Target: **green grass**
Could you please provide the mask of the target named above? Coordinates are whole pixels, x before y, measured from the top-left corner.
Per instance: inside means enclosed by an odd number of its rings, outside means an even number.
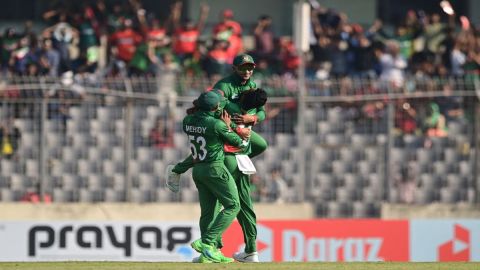
[[[10,263],[0,263],[0,270],[93,270],[200,270],[207,269],[212,270],[216,269],[221,270],[225,270],[229,269],[236,270],[378,270],[382,269],[389,270],[480,270],[480,263],[393,263],[389,262],[383,263],[304,263],[270,263],[248,264],[237,263],[225,264],[203,264],[164,262],[157,263],[153,262],[31,262],[12,262]]]

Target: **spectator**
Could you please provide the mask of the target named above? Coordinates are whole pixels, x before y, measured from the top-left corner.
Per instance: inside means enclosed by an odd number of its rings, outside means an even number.
[[[445,116],[440,113],[440,109],[437,103],[432,101],[428,105],[426,109],[425,116],[423,122],[424,133],[429,137],[444,137],[447,135],[446,124]]]
[[[133,29],[133,23],[131,19],[123,19],[122,27],[111,35],[109,39],[109,43],[111,48],[110,68],[118,68],[120,74],[125,75],[126,73],[126,68],[130,62],[133,57],[135,53],[136,48],[143,40],[142,36]]]
[[[243,51],[242,34],[242,27],[237,21],[233,20],[234,15],[232,10],[226,8],[221,14],[220,22],[215,25],[213,29],[213,36],[214,40],[221,40],[229,42],[227,48],[228,64],[232,63],[235,56],[239,54]]]
[[[150,146],[160,149],[163,148],[174,147],[173,134],[173,120],[166,120],[162,117],[157,117],[154,127],[150,130],[149,135],[149,142]]]
[[[163,46],[166,41],[164,35],[160,35],[150,35],[145,43],[143,43],[137,47],[134,54],[132,59],[129,64],[129,70],[130,75],[137,75],[137,76],[150,74],[154,75],[155,65],[160,65],[159,53],[160,47]]]
[[[2,37],[1,42],[1,60],[0,58],[2,69],[4,70],[8,68],[10,59],[11,59],[11,54],[17,49],[18,45],[19,36],[17,34],[15,28],[11,27],[10,27],[5,30],[5,31]]]
[[[56,120],[61,122],[65,131],[66,129],[67,121],[71,118],[69,112],[71,105],[72,101],[68,98],[66,90],[60,89],[54,92],[54,94],[49,97],[51,100],[48,105],[48,118],[51,119]]]
[[[40,52],[39,64],[41,69],[41,74],[46,74],[53,77],[58,76],[59,72],[60,62],[60,55],[58,51],[53,48],[53,44],[51,39],[45,39],[42,43],[42,48]]]
[[[288,186],[286,182],[282,177],[280,168],[273,168],[270,174],[270,178],[266,185],[265,190],[265,192],[269,202],[283,203],[288,201]]]
[[[404,70],[407,66],[405,59],[403,59],[399,53],[399,45],[394,41],[389,41],[386,45],[385,52],[377,51],[377,56],[379,60],[381,66],[381,70],[380,79],[386,87],[392,87],[397,90],[399,87],[403,86],[404,80]]]
[[[0,124],[0,139],[1,151],[0,156],[10,159],[14,158],[17,151],[19,147],[21,138],[21,132],[15,125],[14,127],[13,118],[9,118]]]
[[[262,15],[258,20],[256,25],[254,29],[255,45],[254,56],[260,59],[263,58],[270,62],[272,61],[272,59],[275,47],[274,42],[275,35],[274,34],[271,26],[272,24],[272,18],[267,15]]]
[[[52,38],[54,47],[57,49],[60,55],[61,66],[60,64],[61,71],[66,71],[71,70],[71,66],[70,45],[73,43],[74,39],[78,39],[79,35],[79,31],[67,22],[67,13],[63,12],[59,14],[59,22],[43,31],[43,38]]]
[[[211,77],[215,75],[222,75],[222,76],[226,74],[228,70],[230,61],[228,50],[228,42],[224,40],[214,40],[211,49],[209,50],[205,60],[205,70],[208,77]]]
[[[200,14],[198,22],[195,24],[190,18],[183,19],[182,23],[180,23],[180,13],[182,6],[182,2],[177,2],[174,7],[172,20],[174,28],[174,34],[173,32],[172,42],[173,50],[177,56],[180,60],[182,64],[189,59],[192,58],[197,48],[197,43],[204,27],[205,22],[207,18],[209,11],[209,6],[205,4],[202,4],[200,10]]]

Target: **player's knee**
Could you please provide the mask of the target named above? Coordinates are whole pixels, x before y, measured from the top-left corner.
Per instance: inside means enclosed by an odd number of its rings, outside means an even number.
[[[240,208],[240,203],[237,201],[235,201],[231,203],[226,209],[227,209],[232,212],[235,216],[240,212],[241,206]]]

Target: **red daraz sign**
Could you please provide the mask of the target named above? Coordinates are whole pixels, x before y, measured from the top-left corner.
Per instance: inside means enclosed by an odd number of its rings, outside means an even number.
[[[258,230],[257,247],[261,261],[408,261],[409,252],[408,235],[408,221],[356,220],[309,220],[307,221],[268,221],[259,223]],[[225,246],[222,250],[226,255],[243,249],[244,245],[240,226],[235,222],[224,235]]]

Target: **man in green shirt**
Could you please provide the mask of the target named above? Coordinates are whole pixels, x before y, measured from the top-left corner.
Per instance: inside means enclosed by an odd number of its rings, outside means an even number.
[[[240,54],[234,58],[232,69],[233,73],[217,82],[212,89],[219,89],[224,93],[224,97],[229,101],[234,103],[238,103],[241,93],[248,90],[257,88],[256,83],[251,78],[256,65],[252,57],[247,54]],[[236,124],[254,125],[264,120],[266,116],[264,105],[258,108],[256,113],[252,115],[248,114],[237,114],[231,117]],[[252,130],[250,137],[251,145],[251,152],[249,155],[250,158],[257,156],[266,150],[268,145],[265,139]]]
[[[204,92],[197,100],[198,111],[185,117],[183,121],[183,131],[188,135],[193,163],[192,177],[198,190],[201,210],[200,224],[202,231],[202,238],[191,243],[192,248],[201,253],[208,262],[232,262],[233,259],[225,257],[216,249],[216,243],[223,233],[230,225],[240,210],[240,206],[237,188],[234,179],[224,165],[224,157],[223,144],[227,143],[241,148],[244,143],[240,137],[230,129],[231,120],[227,112],[222,112],[221,121],[213,116],[220,103],[220,96],[213,92]],[[217,213],[217,200],[224,209]]]
[[[231,126],[236,132],[243,135],[243,142],[246,147],[240,148],[226,143],[223,148],[225,152],[225,165],[234,178],[236,183],[239,195],[241,208],[237,218],[242,228],[245,242],[245,252],[236,253],[234,256],[237,261],[246,262],[258,262],[258,254],[256,250],[256,239],[257,235],[256,224],[256,218],[250,193],[250,185],[249,172],[245,172],[241,171],[237,163],[237,158],[248,158],[239,156],[243,155],[248,156],[251,152],[251,142],[249,134],[251,130],[251,125],[236,124],[232,122]],[[222,107],[230,114],[242,114],[255,115],[260,107],[264,106],[267,100],[267,95],[265,91],[261,89],[251,89],[241,93],[237,103],[229,102],[222,97]],[[167,186],[174,192],[178,191],[179,187],[179,174],[186,172],[191,166],[193,158],[190,156],[174,167],[172,165],[167,168],[167,178],[171,178],[176,180],[167,180]],[[223,245],[220,237],[215,245],[220,249]],[[221,97],[223,92],[215,90],[211,90]],[[204,226],[209,226],[205,224],[200,228],[202,234],[204,230]],[[194,262],[200,261],[195,258]],[[174,187],[168,185],[173,183]]]

